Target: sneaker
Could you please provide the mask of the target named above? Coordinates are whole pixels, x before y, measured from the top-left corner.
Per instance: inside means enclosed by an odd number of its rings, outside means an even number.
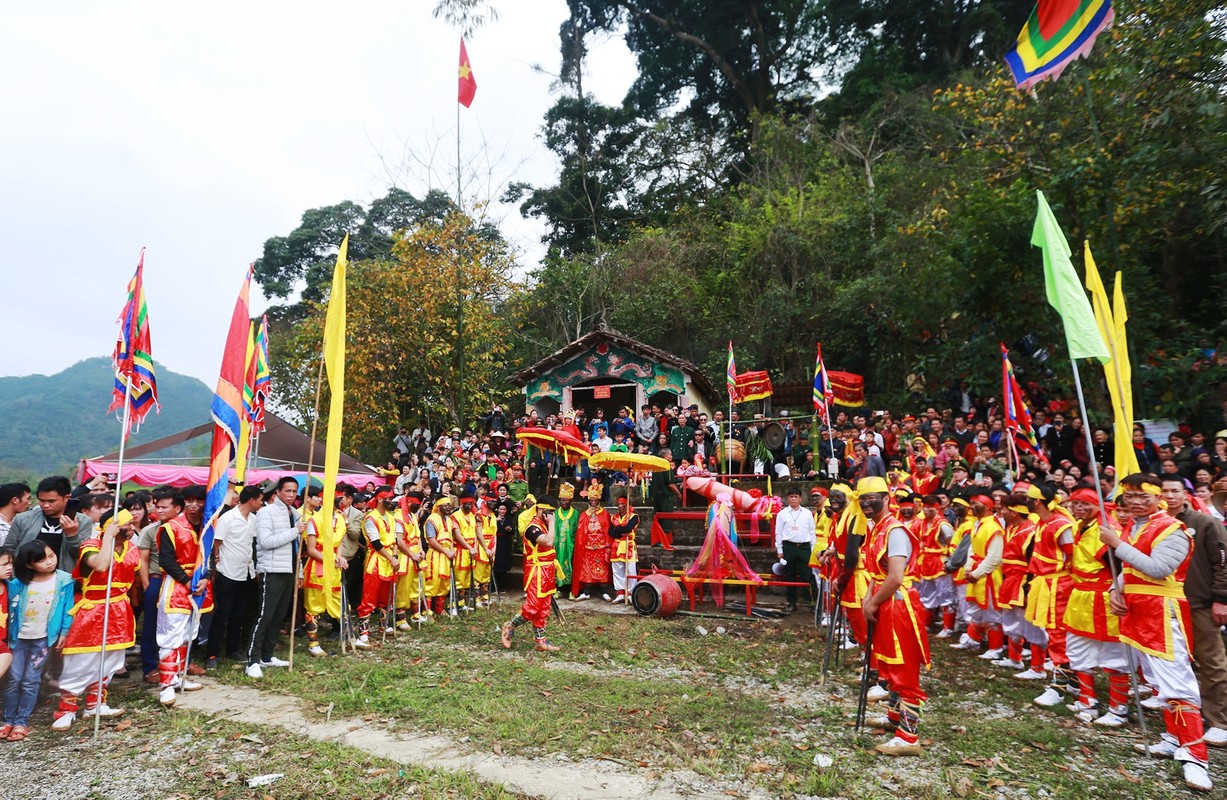
[[[371,648],[368,634],[363,634],[352,642],[354,649],[361,650],[366,650]]]
[[[177,700],[177,695],[174,686],[164,686],[159,693],[159,701],[162,706],[166,707],[170,707],[174,706]]]
[[[180,685],[176,687],[178,690],[188,692],[193,691],[197,691],[203,688],[203,684],[185,680],[180,683]]]
[[[1089,703],[1083,702],[1080,698],[1074,702],[1066,705],[1066,708],[1076,714],[1091,711],[1095,711],[1097,708],[1097,700],[1093,700]]]
[[[55,718],[51,725],[51,730],[64,731],[69,730],[76,717],[75,712],[68,712]]]
[[[951,645],[951,649],[970,650],[976,650],[981,646],[981,642],[971,639],[968,635],[964,633],[957,642]]]
[[[87,708],[82,718],[97,714],[103,718],[111,718],[121,716],[125,713],[125,709],[115,709],[103,702],[99,707],[91,708]]]
[[[488,607],[488,603],[482,600],[478,600],[475,605],[477,609],[484,609]]]
[[[1003,651],[1000,647],[995,649],[990,649],[979,655],[979,658],[983,660],[992,661],[998,660],[1003,658]]]
[[[992,665],[1017,670],[1021,670],[1024,666],[1021,661],[1015,661],[1007,657],[991,661]]]
[[[954,634],[954,630],[949,628],[942,628],[936,635],[937,638],[941,638],[943,639],[948,638]]]
[[[192,676],[198,676],[203,675],[205,671],[204,668],[196,664],[189,664],[186,671],[186,674]]]
[[[867,717],[864,724],[868,728],[874,729],[893,730],[897,728],[897,724],[891,721],[887,715],[876,715],[871,717]]]
[[[1121,727],[1127,722],[1126,717],[1111,710],[1093,720],[1094,725],[1111,728],[1116,728]]]
[[[911,742],[896,736],[889,741],[876,746],[875,750],[879,753],[892,756],[911,756],[918,755],[922,752],[919,744],[915,742]]]
[[[866,696],[867,702],[880,702],[889,698],[890,694],[889,691],[876,684],[869,687]]]
[[[327,652],[322,649],[322,647],[317,644],[309,648],[308,652],[311,656],[316,657],[323,657],[327,656]]]
[[[1047,673],[1041,671],[1037,671],[1033,669],[1028,669],[1014,675],[1013,678],[1019,680],[1043,680],[1047,678]]]
[[[1186,786],[1194,791],[1209,792],[1214,788],[1209,776],[1207,766],[1193,761],[1183,761],[1183,772]],[[1188,753],[1184,748],[1180,748],[1174,757],[1179,761],[1181,752]]]
[[[846,639],[842,647],[843,650],[851,650],[859,648],[860,645],[853,639]]]
[[[603,599],[608,602],[613,602],[612,598],[608,593],[604,593],[602,596]]]
[[[424,622],[427,619],[421,614],[415,614],[410,617],[409,621],[415,624]],[[410,630],[412,626],[407,626],[405,630]]]
[[[1227,730],[1216,727],[1209,727],[1204,730],[1203,739],[1207,745],[1215,747],[1227,747]]]
[[[396,626],[396,630],[403,632],[408,632],[412,630],[412,626],[408,620],[403,620],[398,622]]]
[[[560,647],[552,644],[547,639],[536,639],[534,647],[537,652],[556,652],[560,650]]]
[[[1173,758],[1179,748],[1178,741],[1170,734],[1163,732],[1160,735],[1160,740],[1155,744],[1145,747],[1140,743],[1135,743],[1133,746],[1136,751],[1148,754],[1155,757],[1164,758]]]
[[[1048,687],[1041,695],[1033,699],[1033,704],[1043,707],[1054,707],[1060,704],[1064,699],[1063,693],[1052,687]]]
[[[514,625],[510,622],[502,624],[500,631],[500,642],[505,649],[510,649],[512,645],[512,637],[514,630]]]
[[[289,667],[289,662],[274,656],[260,663],[262,667]]]
[[[616,595],[611,602],[616,604],[619,603],[624,603],[626,598],[625,592],[620,591]]]
[[[245,672],[248,678],[259,679],[263,677],[263,672],[261,666],[257,663],[247,665]]]
[[[1153,696],[1139,702],[1144,709],[1153,710],[1164,710],[1168,708],[1168,703],[1157,696]]]
[[[590,595],[586,592],[584,592],[575,597],[574,600],[576,602],[580,602],[585,601],[590,599]]]
[[[215,671],[218,666],[218,658],[215,656],[211,656],[206,659],[205,666],[205,671]]]

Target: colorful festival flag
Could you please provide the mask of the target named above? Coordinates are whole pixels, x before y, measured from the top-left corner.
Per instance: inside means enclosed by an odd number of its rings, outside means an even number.
[[[460,51],[458,81],[458,102],[467,108],[471,106],[476,92],[477,86],[463,37],[460,43]]]
[[[829,426],[829,412],[828,407],[833,399],[829,378],[822,357],[821,344],[818,342],[813,387],[813,401],[816,414],[824,424]]]
[[[1137,458],[1137,452],[1132,443],[1133,415],[1131,364],[1129,360],[1125,326],[1128,317],[1124,301],[1121,272],[1115,274],[1114,301],[1110,304],[1088,242],[1084,242],[1084,256],[1087,288],[1090,292],[1095,317],[1101,334],[1110,351],[1111,361],[1103,366],[1113,408],[1114,464],[1117,480],[1141,471]]]
[[[829,382],[832,400],[835,404],[852,407],[863,406],[865,402],[864,389],[864,377],[853,373],[834,371],[828,371],[827,375]]]
[[[233,454],[243,433],[243,388],[245,380],[247,346],[250,337],[249,294],[252,271],[249,267],[234,308],[228,331],[215,393],[211,406],[211,413],[215,424],[213,433],[204,512],[204,525],[201,541],[201,554],[210,554],[212,550],[216,518],[224,504],[228,488],[227,476]],[[202,558],[192,576],[192,590],[208,575],[208,558]]]
[[[267,401],[271,394],[271,376],[269,364],[269,342],[267,317],[265,314],[261,319],[256,335],[256,361],[254,402],[252,412],[252,418],[253,432],[257,433],[266,429],[265,415]]]
[[[726,374],[726,387],[730,398],[736,398],[736,382],[737,374],[733,346],[730,339],[728,347],[728,354]]]
[[[1027,89],[1045,79],[1057,79],[1066,67],[1074,61],[1089,54],[1099,33],[1110,27],[1115,16],[1110,0],[1039,0],[1027,23],[1019,35],[1016,48],[1005,57],[1018,88]]]
[[[736,375],[735,382],[735,402],[747,402],[765,399],[773,395],[773,387],[769,375],[766,371],[750,371]]]
[[[1038,208],[1031,241],[1032,245],[1041,248],[1043,255],[1045,284],[1048,301],[1062,318],[1071,359],[1096,358],[1106,364],[1111,357],[1097,324],[1086,294],[1071,262],[1069,246],[1042,191],[1037,190]]]
[[[160,411],[157,394],[155,369],[151,353],[151,343],[147,304],[143,287],[143,264],[145,251],[142,247],[135,274],[129,283],[127,300],[117,320],[119,331],[113,356],[115,378],[112,403],[107,411],[122,411],[126,400],[130,405],[128,412],[128,425],[121,435],[126,439],[129,434],[136,431],[151,409]]]
[[[1007,348],[1001,344],[1003,390],[1002,391],[1006,433],[1011,437],[1017,448],[1034,455],[1039,455],[1039,444],[1033,427],[1031,413],[1024,400],[1022,391],[1014,373]]]
[[[327,526],[333,518],[334,504],[340,455],[342,430],[344,417],[346,310],[346,278],[348,233],[339,249],[328,306],[323,337],[323,352],[330,394],[329,416],[325,447],[322,507],[319,519]],[[341,574],[335,563],[335,552],[340,543],[338,534],[344,534],[343,526],[339,532],[334,524],[320,537],[323,553],[324,573],[323,582],[325,602],[329,613],[335,618],[340,618],[340,594],[332,588],[340,586]]]

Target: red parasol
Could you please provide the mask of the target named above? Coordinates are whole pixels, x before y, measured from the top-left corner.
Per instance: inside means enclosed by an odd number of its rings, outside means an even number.
[[[516,434],[516,438],[526,444],[561,455],[566,463],[574,464],[589,457],[590,453],[587,445],[573,435],[564,431],[544,428],[529,428],[520,430]]]

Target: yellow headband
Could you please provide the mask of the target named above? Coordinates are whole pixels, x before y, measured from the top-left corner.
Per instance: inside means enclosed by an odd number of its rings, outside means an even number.
[[[1161,487],[1157,487],[1149,483],[1143,483],[1140,488],[1147,493],[1155,496],[1159,496],[1162,494]]]
[[[1029,508],[1024,504],[1017,504],[1013,505],[1007,506],[1008,509],[1025,516],[1029,513]]]
[[[885,479],[881,477],[873,476],[862,478],[857,482],[856,488],[856,492],[858,496],[870,493],[884,493],[889,494],[890,489]]]

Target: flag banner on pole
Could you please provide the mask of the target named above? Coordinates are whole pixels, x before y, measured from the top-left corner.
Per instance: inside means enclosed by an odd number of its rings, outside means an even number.
[[[832,400],[835,404],[852,407],[863,406],[865,402],[864,389],[864,377],[853,373],[834,371],[828,371],[827,375],[829,382]]]
[[[207,576],[208,557],[212,549],[216,517],[223,505],[228,491],[228,473],[232,456],[242,434],[244,410],[243,401],[247,349],[250,336],[249,293],[252,271],[249,267],[236,302],[230,322],[211,411],[214,424],[203,518],[204,524],[201,540],[201,552],[206,555],[192,575],[192,590]]]
[[[255,324],[249,321],[244,361],[244,381],[242,389],[243,412],[240,418],[240,434],[237,441],[234,457],[235,468],[234,477],[237,482],[245,482],[248,455],[251,448],[253,435],[251,422],[253,413],[256,359]]]
[[[1043,255],[1045,286],[1048,301],[1062,318],[1071,359],[1096,358],[1106,364],[1110,359],[1109,351],[1101,335],[1085,291],[1071,261],[1071,252],[1067,241],[1042,191],[1037,190],[1038,210],[1031,241],[1032,245],[1040,248]]]
[[[127,300],[117,320],[119,331],[113,356],[115,379],[112,403],[108,410],[122,412],[126,399],[130,402],[128,426],[122,433],[124,438],[136,431],[151,409],[160,412],[157,392],[155,369],[151,353],[151,340],[146,299],[143,287],[143,264],[145,251],[142,247],[135,273],[129,283]]]
[[[467,108],[471,106],[477,90],[477,86],[463,37],[460,43],[460,50],[458,80],[458,102]]]
[[[765,399],[773,395],[773,387],[767,371],[749,371],[736,375],[735,382],[734,395],[736,402],[747,402]]]
[[[824,424],[829,426],[828,406],[833,400],[832,392],[829,379],[822,356],[821,346],[819,342],[816,349],[816,361],[813,386],[813,401],[815,412]]]
[[[1028,21],[1018,36],[1016,48],[1006,55],[1005,59],[1018,88],[1026,90],[1042,80],[1059,78],[1064,69],[1076,60],[1089,54],[1099,34],[1111,26],[1114,19],[1114,12],[1110,0],[1039,0]]]
[[[268,324],[266,315],[261,318],[255,337],[256,353],[256,363],[254,387],[254,396],[251,419],[253,432],[258,433],[265,430],[266,424],[265,419],[266,405],[271,392],[271,375],[269,365]]]
[[[1015,375],[1006,347],[1001,343],[1002,371],[1003,388],[1002,393],[1006,432],[1013,440],[1017,448],[1034,455],[1039,455],[1039,446],[1033,426],[1031,413],[1023,398],[1022,392]]]
[[[332,524],[344,417],[346,316],[346,278],[348,233],[339,249],[330,293],[323,337],[323,353],[330,395],[328,425],[325,447],[322,507],[319,519],[328,527],[318,538],[323,554],[324,571],[323,584],[325,601],[328,612],[335,618],[340,618],[340,593],[333,589],[340,586],[341,574],[335,563],[335,553],[346,528]]]
[[[1105,376],[1113,409],[1113,429],[1114,443],[1113,460],[1117,481],[1124,477],[1141,471],[1132,442],[1133,418],[1131,372],[1125,329],[1127,318],[1120,272],[1115,275],[1114,300],[1110,303],[1088,242],[1084,242],[1084,257],[1087,288],[1090,292],[1092,305],[1099,330],[1109,350],[1111,360],[1104,365]]]
[[[730,398],[736,399],[737,374],[733,346],[730,340],[728,347],[728,354],[726,374],[726,387]]]

